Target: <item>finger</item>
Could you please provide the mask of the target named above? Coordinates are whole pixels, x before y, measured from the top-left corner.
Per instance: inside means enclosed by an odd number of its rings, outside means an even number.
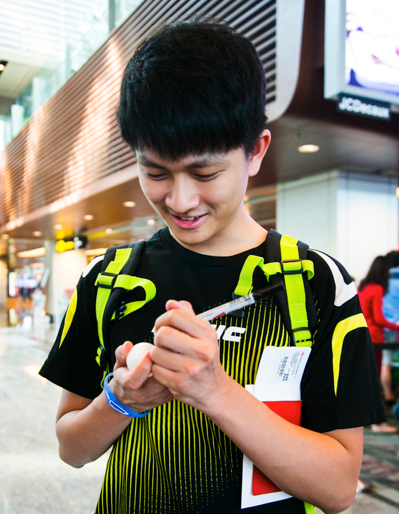
[[[133,345],[130,341],[126,341],[123,345],[121,345],[117,348],[115,352],[116,362],[114,367],[114,371],[115,370],[121,367],[125,367],[126,366],[126,362],[127,356]]]
[[[190,336],[199,338],[203,336],[205,331],[209,329],[210,325],[208,322],[195,316],[193,311],[181,307],[176,309],[172,309],[164,313],[158,317],[155,323],[155,335],[161,327],[172,327],[182,332],[189,334]]]
[[[166,304],[166,310],[168,311],[174,309],[181,309],[186,310],[191,313],[195,315],[195,313],[190,302],[183,300],[179,301],[173,300],[169,300]]]
[[[127,384],[118,380],[120,374],[118,373],[114,375],[114,379],[110,382],[110,386],[113,392],[120,402],[133,410],[137,412],[143,412],[163,404],[174,398],[171,393],[167,388],[152,377],[146,380],[142,386],[137,389],[133,389],[132,384]],[[122,367],[120,373],[124,373]]]
[[[165,401],[170,401],[173,397],[170,390],[153,377],[150,377],[145,383],[137,392],[140,393],[145,397],[147,401],[152,402],[161,403],[165,403]]]
[[[151,369],[153,364],[153,362],[150,356],[150,353],[147,353],[141,361],[129,374],[130,376],[126,375],[127,382],[129,383],[129,387],[136,389],[140,388],[148,378],[151,373]]]
[[[205,362],[219,354],[219,350],[216,332],[210,325],[207,332],[204,331],[202,338],[195,338],[172,327],[164,326],[157,331],[154,338],[155,348],[151,351],[151,355],[154,362],[158,360],[156,349],[161,349],[173,354],[176,353],[196,361],[200,361]],[[171,368],[177,364],[172,364],[172,354],[168,358]],[[162,358],[167,358],[165,353]]]
[[[177,377],[182,375],[177,372],[170,370],[156,364],[153,364],[153,372],[154,378],[166,388],[170,391],[173,396],[177,393],[178,387],[176,387]]]
[[[177,353],[161,347],[156,347],[151,351],[151,356],[153,363],[163,367],[172,371],[178,371],[185,372],[189,361],[188,360],[187,355],[182,355],[181,353]]]
[[[182,331],[169,326],[164,326],[157,330],[154,337],[154,344],[155,348],[161,348],[172,353],[182,353],[187,354],[191,353],[190,346],[195,343],[196,339],[191,339],[190,336]],[[155,359],[155,355],[151,358]],[[151,353],[156,351],[154,349]]]

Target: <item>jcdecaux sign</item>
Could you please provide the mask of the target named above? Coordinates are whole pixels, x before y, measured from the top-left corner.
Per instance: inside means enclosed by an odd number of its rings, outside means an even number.
[[[342,112],[346,112],[358,115],[375,118],[386,120],[390,120],[390,104],[388,103],[368,99],[341,94],[338,99],[337,106],[338,110]]]

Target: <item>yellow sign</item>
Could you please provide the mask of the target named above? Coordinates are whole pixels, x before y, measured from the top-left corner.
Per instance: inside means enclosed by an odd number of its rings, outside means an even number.
[[[59,240],[56,244],[56,252],[61,253],[66,252],[64,251],[72,250],[75,248],[75,244],[74,241],[70,241]]]
[[[63,253],[66,251],[83,249],[87,247],[87,236],[75,236],[72,240],[72,238],[65,239],[61,239],[56,242],[55,248],[57,253]]]

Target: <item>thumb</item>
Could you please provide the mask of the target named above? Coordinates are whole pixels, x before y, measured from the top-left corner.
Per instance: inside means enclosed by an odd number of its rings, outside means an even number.
[[[123,345],[121,345],[117,348],[115,352],[116,362],[114,367],[114,371],[115,370],[121,367],[125,367],[127,366],[126,362],[127,356],[133,346],[133,345],[130,341],[126,341]]]

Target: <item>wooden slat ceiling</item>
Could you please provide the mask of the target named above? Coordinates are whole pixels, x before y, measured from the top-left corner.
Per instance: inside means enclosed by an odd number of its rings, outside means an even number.
[[[167,20],[201,13],[225,20],[232,26],[252,38],[258,48],[269,78],[268,95],[271,102],[275,97],[275,52],[276,0],[249,0],[245,1],[217,0],[176,1],[172,3],[168,0],[146,0],[133,14],[65,85],[62,89],[35,114],[17,137],[13,139],[3,153],[2,179],[3,183],[3,225],[22,218],[108,176],[131,166],[134,162],[134,155],[120,137],[115,115],[121,78],[124,67],[138,42],[155,26]]]

